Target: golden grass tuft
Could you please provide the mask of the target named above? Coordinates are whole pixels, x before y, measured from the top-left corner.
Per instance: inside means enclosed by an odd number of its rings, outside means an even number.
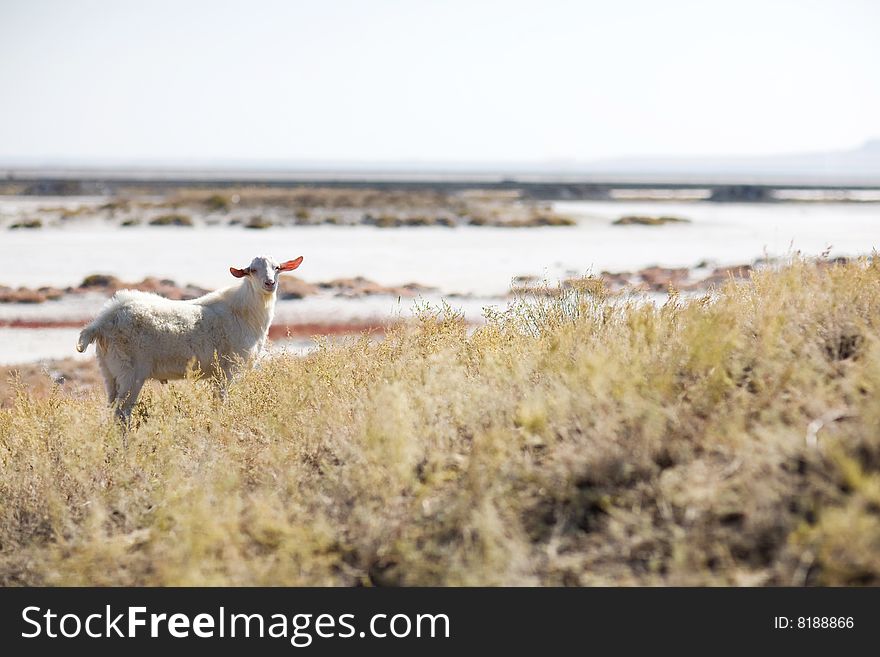
[[[99,396],[71,396],[57,387],[40,396],[13,382],[15,400],[0,412],[0,583],[39,585],[382,585],[879,584],[880,564],[880,261],[869,259],[825,266],[796,261],[781,270],[754,273],[749,282],[730,282],[716,295],[688,301],[674,296],[662,307],[602,296],[601,288],[584,284],[554,296],[521,299],[473,332],[450,309],[428,309],[378,343],[367,338],[322,345],[308,358],[276,357],[242,378],[222,404],[201,381],[147,387],[126,440]]]

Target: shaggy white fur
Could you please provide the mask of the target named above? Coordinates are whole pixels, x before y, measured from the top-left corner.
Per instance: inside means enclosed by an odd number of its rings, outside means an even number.
[[[302,257],[279,264],[269,256],[259,256],[245,269],[230,268],[231,275],[244,279],[240,285],[228,287],[189,301],[169,300],[154,294],[131,290],[120,290],[107,302],[94,320],[80,334],[76,349],[82,353],[92,342],[96,343],[97,359],[104,378],[109,402],[123,421],[128,420],[145,381],[150,378],[164,380],[185,378],[188,367],[197,366],[201,371],[216,374],[225,385],[238,368],[253,363],[264,347],[274,314],[279,272],[295,270],[302,262]]]

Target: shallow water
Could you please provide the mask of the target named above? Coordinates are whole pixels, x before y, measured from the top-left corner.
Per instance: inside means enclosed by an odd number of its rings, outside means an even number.
[[[642,202],[638,203],[564,202],[555,204],[556,210],[579,218],[578,231],[591,237],[589,256],[597,270],[617,271],[638,269],[653,264],[668,266],[692,266],[704,259],[724,265],[749,263],[765,255],[783,257],[797,251],[809,256],[815,256],[830,248],[831,256],[868,254],[880,244],[880,203],[789,203],[755,204],[679,203]],[[692,223],[655,226],[613,226],[612,221],[626,214],[659,216],[666,215],[689,219]]]
[[[79,354],[74,347],[80,330],[71,328],[31,329],[0,327],[0,365],[12,365],[42,360],[69,358],[86,359],[94,356],[94,354]]]
[[[89,360],[95,357],[94,346],[90,347],[83,353],[76,352],[75,346],[80,330],[79,328],[49,328],[27,329],[0,327],[0,365],[15,365],[40,361],[47,361],[71,358],[78,360]],[[313,339],[301,338],[274,340],[270,345],[270,353],[289,353],[299,355],[307,353],[315,347],[316,343]]]
[[[577,226],[515,229],[485,227],[384,229],[367,226],[274,227],[267,230],[248,230],[239,226],[194,228],[118,227],[96,220],[34,230],[5,230],[0,233],[0,284],[35,286],[74,286],[91,273],[108,273],[133,282],[150,275],[214,289],[232,283],[227,267],[246,265],[255,254],[270,253],[281,259],[306,256],[296,275],[313,282],[361,275],[388,286],[414,282],[438,288],[438,293],[425,295],[425,300],[437,304],[443,296],[460,293],[470,296],[448,299],[472,321],[479,319],[485,306],[503,304],[513,276],[532,275],[554,281],[562,277],[605,271],[633,271],[652,264],[692,267],[705,259],[716,265],[747,264],[763,256],[785,256],[797,250],[813,256],[829,248],[831,255],[864,255],[880,245],[880,203],[812,203],[718,204],[702,202],[559,202],[551,204],[556,212],[576,218]],[[383,296],[352,299],[321,295],[279,303],[276,323],[339,322],[410,316],[414,300]],[[75,329],[45,329],[48,333],[6,328],[1,336],[0,363],[73,355],[68,348],[75,340]],[[0,305],[0,320],[19,319],[83,320],[96,313],[104,297],[87,296],[36,305]],[[0,196],[0,214],[19,212],[22,207],[100,203],[105,199],[27,199]],[[690,219],[692,223],[655,226],[615,226],[610,222],[626,214],[669,215]],[[72,331],[73,341],[61,336],[63,331]]]
[[[578,226],[514,229],[484,227],[384,229],[367,226],[344,227],[328,226],[280,227],[250,231],[239,226],[198,228],[148,227],[117,228],[100,222],[81,222],[58,228],[6,231],[0,236],[0,285],[74,285],[91,273],[110,273],[127,280],[139,280],[149,275],[214,288],[231,283],[228,266],[244,266],[254,254],[269,253],[284,259],[305,255],[305,262],[296,274],[311,282],[361,275],[388,286],[414,282],[438,287],[442,293],[466,293],[495,298],[506,293],[512,277],[524,274],[555,277],[588,272],[630,270],[650,265],[692,266],[705,258],[723,265],[750,262],[763,255],[785,255],[796,249],[815,255],[831,246],[833,255],[863,254],[880,245],[880,203],[828,203],[720,204],[693,202],[562,202],[553,203],[555,211],[577,218]],[[656,226],[612,226],[612,220],[627,214],[673,215],[691,219],[693,223]],[[22,203],[0,197],[0,211],[5,203]]]
[[[244,266],[254,254],[269,253],[284,259],[305,255],[305,261],[296,274],[311,282],[361,275],[388,286],[414,282],[437,287],[445,294],[456,292],[495,297],[506,294],[513,276],[528,274],[552,278],[589,272],[631,270],[649,265],[692,266],[704,259],[724,265],[749,262],[766,254],[780,256],[798,249],[813,256],[831,246],[833,255],[863,254],[880,245],[880,203],[835,203],[720,204],[693,202],[559,202],[552,204],[555,210],[578,220],[577,226],[538,228],[433,227],[385,229],[368,226],[304,226],[249,230],[239,226],[202,228],[116,227],[99,221],[75,222],[65,227],[7,231],[0,235],[0,285],[74,285],[93,272],[113,274],[127,281],[152,276],[214,288],[231,283],[228,266]],[[627,214],[674,215],[690,219],[693,223],[658,226],[612,226],[611,221]],[[24,201],[14,197],[0,197],[0,211],[19,205]]]

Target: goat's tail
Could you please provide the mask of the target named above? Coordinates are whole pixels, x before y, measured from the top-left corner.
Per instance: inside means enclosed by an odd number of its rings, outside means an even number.
[[[81,353],[85,351],[89,345],[97,340],[100,346],[102,338],[111,332],[116,322],[116,312],[125,301],[126,297],[122,296],[122,293],[118,292],[106,302],[104,306],[94,320],[83,328],[78,338],[76,346],[77,351]]]
[[[76,347],[77,351],[83,353],[90,344],[95,341],[100,328],[96,321],[86,326],[81,332],[78,339]]]

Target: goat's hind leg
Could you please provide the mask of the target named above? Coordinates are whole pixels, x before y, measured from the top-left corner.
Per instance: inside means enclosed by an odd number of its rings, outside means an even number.
[[[108,403],[112,406],[117,397],[117,387],[116,378],[107,365],[100,350],[98,351],[98,361],[100,370],[104,379],[106,393],[108,398]]]
[[[128,424],[133,409],[138,399],[139,395],[147,377],[143,371],[137,370],[133,370],[124,373],[116,379],[117,394],[116,399],[116,415],[124,424]]]

